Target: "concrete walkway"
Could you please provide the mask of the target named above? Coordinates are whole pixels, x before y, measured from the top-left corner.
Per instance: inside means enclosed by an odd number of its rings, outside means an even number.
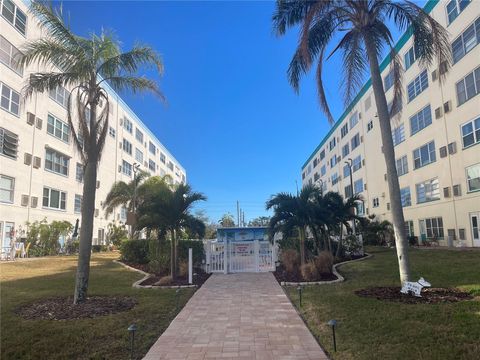
[[[152,360],[163,359],[213,359],[217,358],[254,359],[310,359],[321,360],[327,357],[296,312],[292,305],[271,273],[242,273],[225,275],[212,275],[207,281],[194,295],[149,351],[144,359]]]

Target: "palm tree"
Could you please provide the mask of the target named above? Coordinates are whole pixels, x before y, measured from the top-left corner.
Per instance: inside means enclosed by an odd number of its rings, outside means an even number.
[[[223,227],[235,227],[235,223],[233,215],[229,213],[227,213],[222,216],[222,218],[217,222]]]
[[[300,77],[309,71],[314,61],[317,63],[316,76],[319,103],[330,123],[334,122],[330,112],[323,87],[322,68],[326,59],[339,50],[343,53],[343,66],[345,103],[349,103],[362,83],[364,73],[368,68],[370,72],[380,126],[384,157],[386,162],[388,183],[392,215],[395,232],[397,253],[401,282],[408,281],[410,276],[408,252],[408,244],[405,228],[398,178],[395,163],[395,156],[391,132],[390,115],[385,94],[378,60],[385,45],[390,49],[391,67],[394,78],[394,98],[391,109],[398,109],[402,101],[402,68],[398,54],[395,53],[392,34],[385,24],[390,19],[402,32],[408,28],[412,33],[420,64],[425,67],[431,65],[435,60],[442,69],[439,73],[443,74],[450,64],[450,49],[446,30],[422,9],[410,1],[378,0],[320,0],[312,1],[290,0],[277,0],[275,12],[272,19],[275,32],[279,35],[284,35],[289,28],[301,25],[299,43],[288,69],[288,78],[293,88],[298,92]],[[342,38],[327,58],[327,47],[338,33]]]
[[[315,204],[315,200],[320,190],[314,185],[305,185],[297,196],[289,193],[279,193],[273,196],[266,204],[266,210],[273,209],[274,213],[270,220],[269,226],[271,235],[279,231],[285,236],[289,236],[294,230],[298,231],[300,246],[300,255],[301,265],[305,264],[305,239],[307,230],[313,226],[313,211]]]
[[[176,280],[177,260],[178,253],[177,249],[179,232],[183,229],[188,228],[194,232],[201,234],[205,234],[205,225],[202,220],[192,215],[190,212],[195,202],[207,200],[203,194],[197,192],[193,192],[190,186],[186,184],[179,184],[172,189],[167,186],[158,186],[156,192],[152,193],[140,207],[139,212],[141,223],[145,224],[145,219],[149,219],[150,223],[155,223],[170,233],[171,241],[171,275],[173,280]]]
[[[160,56],[148,46],[135,46],[128,52],[121,52],[118,40],[112,35],[106,32],[86,38],[75,35],[64,22],[62,12],[37,1],[32,1],[30,10],[40,25],[46,32],[47,36],[26,43],[22,50],[23,55],[20,61],[22,65],[38,64],[52,70],[30,74],[25,90],[25,95],[30,97],[33,93],[53,90],[60,86],[71,88],[73,92],[69,95],[67,114],[74,144],[82,160],[84,167],[84,181],[79,254],[74,297],[74,304],[82,303],[86,300],[89,278],[96,187],[97,171],[109,126],[109,95],[102,85],[105,81],[116,91],[130,90],[134,93],[149,91],[164,99],[157,85],[153,80],[135,75],[141,66],[153,67],[160,73],[164,72]],[[102,111],[98,105],[101,101],[106,103]]]

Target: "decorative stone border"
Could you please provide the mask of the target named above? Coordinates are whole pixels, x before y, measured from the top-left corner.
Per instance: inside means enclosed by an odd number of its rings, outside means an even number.
[[[113,262],[118,264],[130,270],[135,271],[144,275],[145,276],[141,279],[133,283],[132,286],[133,288],[146,289],[154,288],[161,289],[169,289],[190,288],[194,288],[198,286],[196,285],[176,285],[170,286],[148,285],[139,285],[143,282],[151,277],[153,277],[153,275],[125,264],[122,262],[117,260],[113,260]]]
[[[372,254],[365,253],[365,256],[361,258],[346,261],[338,263],[333,265],[333,273],[337,278],[337,279],[329,281],[304,282],[281,282],[280,284],[283,286],[299,286],[320,285],[337,283],[345,281],[345,278],[338,272],[337,267],[338,267],[345,264],[364,260],[369,258],[373,256]]]

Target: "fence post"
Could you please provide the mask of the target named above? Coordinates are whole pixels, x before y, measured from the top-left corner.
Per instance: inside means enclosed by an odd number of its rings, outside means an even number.
[[[258,272],[259,272],[259,240],[257,239],[258,240],[254,240],[254,245],[255,263],[255,271]]]
[[[189,280],[189,284],[192,284],[193,282],[193,263],[192,248],[189,248],[188,251],[188,268]]]
[[[224,274],[227,274],[228,272],[228,263],[227,259],[228,255],[228,247],[229,243],[228,243],[227,239],[225,239],[224,244]]]
[[[206,267],[205,271],[208,273],[212,272],[211,271],[211,240],[207,240],[206,243],[206,262],[205,260]]]

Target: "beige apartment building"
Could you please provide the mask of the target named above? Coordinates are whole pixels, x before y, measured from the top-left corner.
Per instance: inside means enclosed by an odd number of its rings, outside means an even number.
[[[441,245],[447,245],[449,239],[457,246],[480,246],[480,39],[480,1],[449,0],[449,1],[428,1],[424,8],[449,31],[453,56],[453,64],[446,75],[445,81],[441,83],[436,67],[422,68],[417,60],[412,37],[406,34],[401,37],[396,46],[405,70],[403,79],[404,93],[402,111],[391,118],[392,130],[404,212],[408,233],[422,238],[437,238]],[[362,195],[363,202],[358,204],[357,211],[360,215],[375,214],[381,219],[391,220],[390,203],[386,177],[386,167],[382,151],[380,131],[372,87],[369,80],[302,167],[302,184],[316,183],[326,191],[336,191],[348,197],[352,193],[349,167],[346,162],[352,162],[353,193]],[[387,99],[391,104],[393,93],[388,57],[381,65]]]
[[[2,247],[10,245],[11,230],[25,229],[25,223],[44,219],[51,220],[67,220],[73,224],[80,216],[83,189],[80,156],[75,152],[67,117],[66,107],[69,89],[59,88],[52,92],[35,95],[26,101],[22,95],[22,89],[30,73],[41,71],[39,67],[20,68],[14,63],[15,56],[26,41],[44,36],[33,17],[28,12],[28,6],[20,0],[0,0],[0,185],[0,238]],[[112,222],[126,222],[126,209],[118,209],[108,217],[103,212],[102,203],[114,182],[121,180],[127,182],[133,180],[133,164],[140,164],[140,169],[148,171],[153,175],[170,175],[175,183],[186,182],[186,171],[149,129],[114,91],[107,87],[110,100],[109,130],[98,173],[94,236],[94,244],[104,244],[108,224]]]

